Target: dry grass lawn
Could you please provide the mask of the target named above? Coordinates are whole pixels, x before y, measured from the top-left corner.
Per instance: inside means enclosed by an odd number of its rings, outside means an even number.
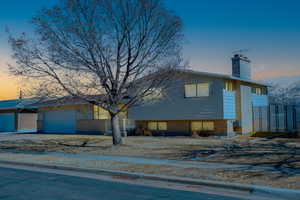
[[[240,164],[246,164],[254,167],[272,167],[274,172],[251,170],[210,169],[188,168],[180,168],[172,166],[166,166],[135,164],[117,165],[113,169],[128,171],[170,175],[216,180],[273,186],[276,187],[300,189],[300,139],[271,139],[243,137],[225,138],[221,139],[213,138],[168,137],[129,137],[125,139],[125,145],[118,147],[111,146],[111,137],[105,136],[63,135],[21,135],[19,136],[10,136],[0,137],[0,149],[21,150],[48,152],[53,152],[117,156],[138,157],[156,159],[167,159],[191,161],[195,162],[202,161],[213,163]]]
[[[113,147],[111,144],[111,137],[107,136],[67,135],[26,135],[20,139],[0,141],[0,149],[14,149],[34,151],[72,153],[118,156],[139,157],[156,159],[191,160],[203,160],[207,162],[218,162],[234,164],[251,164],[267,166],[288,167],[300,167],[300,139],[267,139],[261,138],[239,137],[221,139],[213,138],[168,137],[129,137],[125,139],[125,144],[119,147]]]

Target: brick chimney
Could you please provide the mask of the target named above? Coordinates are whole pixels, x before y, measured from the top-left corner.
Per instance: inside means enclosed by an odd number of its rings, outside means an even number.
[[[239,78],[251,80],[251,61],[246,57],[241,54],[235,54],[232,58],[232,75]]]

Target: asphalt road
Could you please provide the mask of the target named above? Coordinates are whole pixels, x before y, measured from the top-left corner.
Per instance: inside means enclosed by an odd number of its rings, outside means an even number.
[[[117,182],[105,181],[94,179],[75,177],[42,172],[28,171],[16,169],[0,168],[0,199],[3,200],[135,200],[133,199],[142,200],[148,200],[152,199],[159,200],[165,199],[178,200],[241,200],[237,198],[214,195],[202,193],[176,190],[152,187],[129,184]]]

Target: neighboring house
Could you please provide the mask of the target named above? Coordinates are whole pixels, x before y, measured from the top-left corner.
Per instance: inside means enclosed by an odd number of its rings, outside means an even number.
[[[269,105],[268,98],[268,85],[252,80],[251,75],[250,60],[242,55],[235,55],[232,59],[232,75],[226,75],[188,70],[182,70],[180,77],[169,90],[165,91],[164,98],[154,103],[133,108],[129,110],[129,118],[136,121],[136,127],[140,129],[146,129],[155,132],[187,133],[198,132],[202,132],[219,135],[229,135],[237,133],[241,133],[245,134],[253,131],[254,122],[253,115],[253,109],[257,107],[266,107]]]
[[[99,134],[104,134],[110,133],[111,129],[110,124],[110,117],[109,113],[105,110],[98,106],[92,105],[77,99],[71,98],[65,98],[60,101],[48,101],[38,105],[38,132],[45,133],[73,133],[88,134],[92,133]],[[123,112],[125,113],[120,113],[120,126],[123,131],[132,128],[132,124],[127,118],[127,112]]]
[[[19,100],[10,100],[0,101],[0,135],[2,131],[3,132],[36,132],[37,126],[37,112],[34,106],[29,106],[29,104],[32,104],[32,100],[21,100],[17,99]]]

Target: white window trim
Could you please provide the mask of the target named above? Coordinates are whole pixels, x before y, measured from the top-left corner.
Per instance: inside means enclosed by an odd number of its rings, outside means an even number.
[[[200,82],[198,83],[188,83],[184,85],[184,94],[185,98],[196,98],[205,97],[209,97],[210,95],[210,83],[208,82]],[[202,85],[200,84],[207,84],[208,88],[207,95],[198,95],[198,85]],[[196,86],[195,89],[196,89],[195,94],[197,95],[193,96],[187,96],[186,87],[188,85],[192,85]]]
[[[201,120],[197,121],[192,121],[191,123],[191,131],[215,131],[215,122],[213,121],[206,121]],[[204,123],[213,123],[213,129],[204,129]],[[192,125],[194,123],[201,123],[200,130],[193,130],[193,126]]]
[[[164,121],[151,121],[147,123],[147,128],[151,131],[167,131],[168,129],[168,122]],[[159,126],[160,128],[159,123],[165,123],[166,125],[166,129],[164,130],[160,130],[159,128]],[[155,123],[156,128],[154,129],[150,129],[149,127],[149,123]]]

